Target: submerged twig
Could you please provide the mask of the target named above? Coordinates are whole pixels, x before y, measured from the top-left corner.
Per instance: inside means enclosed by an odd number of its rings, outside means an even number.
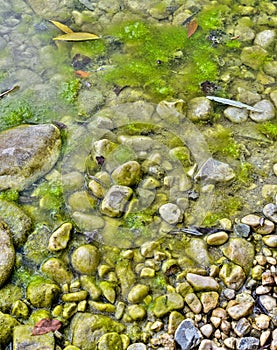
[[[0,99],[7,95],[8,94],[19,89],[19,87],[20,86],[16,85],[15,86],[1,93],[0,94]]]
[[[210,100],[232,106],[240,108],[246,108],[246,109],[251,111],[258,112],[262,113],[263,111],[262,109],[256,108],[238,101],[233,100],[224,98],[222,98],[215,96],[206,96],[206,98],[208,98]]]

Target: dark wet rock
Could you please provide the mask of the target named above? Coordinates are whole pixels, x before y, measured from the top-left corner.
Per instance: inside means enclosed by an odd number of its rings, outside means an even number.
[[[133,192],[132,189],[126,186],[119,186],[115,185],[117,186],[112,186],[106,194],[101,204],[101,209],[103,213],[104,214],[111,217],[118,217],[122,215],[123,214],[128,201],[132,195]]]
[[[9,230],[8,226],[4,223],[0,221],[0,288],[4,285],[6,281],[9,277],[13,269],[15,262],[15,251],[12,240],[10,231]]]
[[[23,125],[0,132],[0,189],[6,189],[10,188],[18,190],[22,190],[26,188],[52,169],[59,157],[61,148],[61,138],[59,129],[55,126],[51,124],[45,124],[41,125]]]
[[[209,158],[201,167],[196,175],[195,174],[195,179],[199,181],[203,181],[209,183],[225,183],[230,181],[234,179],[235,178],[235,174],[232,168],[227,164],[216,160],[212,158]]]
[[[32,336],[32,334],[33,326],[25,325],[19,325],[21,326],[16,326],[14,329],[13,342],[13,349],[18,350],[22,349],[35,350],[39,349],[48,350],[54,350],[55,348],[55,342],[54,333],[52,332],[37,336]]]
[[[225,256],[233,262],[238,265],[242,267],[246,273],[248,273],[252,265],[255,253],[253,244],[249,242],[242,238],[232,238],[222,247],[222,251]]]
[[[87,244],[88,245],[83,245],[79,247],[72,253],[71,260],[72,265],[75,271],[79,272],[78,273],[90,275],[95,273],[99,262],[99,254],[98,250],[95,246]]]
[[[72,320],[71,323],[72,344],[84,350],[92,350],[96,349],[100,337],[109,332],[114,332],[119,333],[124,331],[125,327],[121,324],[104,315],[95,315],[88,313],[77,313]]]
[[[277,206],[275,205],[276,204],[270,203],[266,205],[265,205],[263,209],[263,213],[264,215],[275,223],[277,223]]]
[[[184,304],[184,301],[180,294],[174,293],[170,293],[156,297],[154,301],[153,312],[156,317],[162,317],[168,313],[174,310],[178,310],[183,308]]]
[[[5,314],[0,311],[0,347],[1,349],[11,341],[14,327],[18,325],[19,325],[19,323],[16,319],[11,316],[7,314]]]
[[[178,327],[175,333],[175,339],[176,341],[180,346],[182,350],[189,350],[194,348],[198,345],[199,345],[202,339],[202,336],[200,332],[194,325],[193,321],[190,319],[185,319]]]
[[[238,350],[257,350],[259,347],[259,339],[258,339],[254,337],[244,337],[242,338],[241,338],[238,344]]]
[[[121,165],[114,170],[111,176],[115,183],[119,185],[126,186],[132,186],[140,182],[141,176],[141,168],[139,163],[135,161],[130,161]]]
[[[0,216],[3,221],[9,226],[15,246],[19,246],[25,243],[27,237],[30,232],[32,224],[31,220],[25,213],[25,212],[14,203],[3,200],[0,199]]]
[[[43,308],[47,308],[51,307],[53,303],[56,299],[60,292],[60,288],[56,284],[51,281],[42,279],[43,278],[38,278],[31,282],[30,282],[27,288],[27,297],[28,299],[34,307]]]
[[[51,258],[47,260],[46,260],[41,267],[42,272],[44,273],[54,281],[58,283],[59,284],[70,283],[73,278],[73,275],[66,264],[61,260],[57,258]]]

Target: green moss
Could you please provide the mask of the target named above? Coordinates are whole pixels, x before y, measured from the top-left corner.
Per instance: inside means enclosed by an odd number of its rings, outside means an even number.
[[[229,8],[225,5],[221,5],[217,3],[216,3],[206,7],[204,11],[199,12],[199,13],[196,18],[199,25],[205,30],[221,29],[223,26],[224,17],[228,14],[229,10]]]
[[[106,42],[103,40],[92,40],[94,41],[79,42],[73,43],[71,51],[71,57],[75,56],[75,54],[79,54],[87,56],[91,58],[96,56],[105,54],[106,48]]]
[[[62,88],[61,95],[63,99],[72,104],[73,103],[75,102],[78,96],[79,91],[81,87],[81,83],[80,79],[73,79],[69,81],[62,84]]]
[[[251,163],[247,162],[241,162],[239,167],[237,171],[236,172],[236,177],[237,181],[243,184],[248,185],[249,185],[251,181],[251,177],[253,174],[253,166]]]
[[[215,214],[217,213],[208,212],[210,213],[207,213],[203,221],[202,225],[206,227],[211,227],[217,224],[218,220],[219,220],[223,217],[220,216],[220,214]]]
[[[239,158],[240,154],[240,148],[238,144],[233,138],[231,131],[227,128],[225,128],[221,125],[219,124],[215,126],[213,130],[209,130],[207,134],[208,138],[208,143],[210,150],[213,155],[221,155],[225,157],[231,157],[236,159]]]
[[[123,226],[128,228],[131,231],[136,233],[136,235],[146,237],[150,235],[150,232],[148,226],[152,221],[152,220],[151,216],[144,213],[129,213],[124,219],[124,221]]]
[[[56,212],[60,210],[63,206],[64,205],[63,194],[63,190],[61,182],[57,181],[51,181],[47,182],[42,182],[36,189],[33,193],[33,196],[39,197],[40,201],[40,207],[44,209],[49,210]]]
[[[277,139],[277,124],[272,122],[269,122],[269,121],[262,124],[257,124],[257,127],[258,131],[259,131],[265,135],[270,139],[274,141],[276,141]]]
[[[18,191],[10,189],[9,190],[1,191],[0,194],[0,199],[3,199],[9,201],[17,201],[19,196]]]

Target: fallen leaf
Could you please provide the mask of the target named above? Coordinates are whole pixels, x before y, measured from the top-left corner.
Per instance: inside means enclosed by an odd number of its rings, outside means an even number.
[[[62,31],[65,33],[73,33],[73,31],[67,26],[57,21],[55,21],[49,20],[49,21]]]
[[[96,35],[91,33],[81,32],[71,32],[73,33],[69,33],[62,35],[61,35],[55,38],[53,38],[53,40],[68,41],[83,41],[99,39],[100,38]]]
[[[41,320],[35,324],[32,333],[32,335],[40,335],[51,332],[51,331],[53,332],[59,329],[62,325],[62,323],[58,320],[50,319],[46,318]]]
[[[90,74],[91,73],[87,72],[81,70],[77,70],[73,73],[76,73],[74,74],[81,78],[86,78],[90,76]]]
[[[196,31],[198,27],[198,23],[194,20],[191,20],[193,21],[190,21],[187,27],[188,27],[188,32],[187,37],[190,38]]]

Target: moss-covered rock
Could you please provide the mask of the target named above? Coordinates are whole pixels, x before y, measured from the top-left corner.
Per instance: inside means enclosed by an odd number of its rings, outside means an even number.
[[[73,278],[73,275],[66,264],[61,260],[57,258],[51,258],[46,261],[45,261],[41,267],[42,272],[44,273],[53,280],[59,284],[70,283]]]
[[[176,293],[170,293],[156,297],[154,301],[153,312],[156,317],[162,317],[164,316],[171,311],[176,310],[182,309],[184,305],[184,301],[181,295]]]
[[[56,284],[51,281],[38,277],[39,278],[35,278],[32,282],[30,282],[27,288],[27,297],[33,306],[41,308],[49,308],[57,297],[60,291],[60,288]]]
[[[32,336],[32,333],[33,327],[28,325],[19,325],[21,326],[17,326],[14,328],[13,343],[13,349],[35,349],[54,350],[55,348],[55,341],[53,332],[50,332],[45,334],[34,336]]]
[[[0,199],[0,216],[5,223],[9,226],[12,236],[14,244],[17,246],[24,244],[31,229],[32,224],[31,220],[25,213],[25,212],[14,203],[4,200]]]
[[[0,343],[1,347],[8,344],[11,341],[14,327],[18,325],[19,325],[19,323],[16,319],[9,315],[4,313],[0,312]]]
[[[90,275],[95,273],[99,262],[100,256],[98,250],[95,246],[87,244],[88,245],[83,245],[77,248],[73,253],[71,257],[71,262],[74,269],[76,271],[81,274],[85,274]]]
[[[0,310],[5,313],[7,313],[11,308],[13,303],[22,298],[23,294],[22,290],[19,286],[9,283],[4,286],[0,291]]]
[[[247,47],[243,48],[242,52],[241,53],[241,59],[244,64],[255,70],[260,68],[264,63],[268,55],[267,51],[261,47],[257,45],[255,46]]]
[[[70,325],[72,338],[72,344],[84,350],[95,350],[100,337],[107,333],[112,332],[120,333],[126,328],[121,324],[104,315],[95,315],[88,313],[77,313],[72,320]]]
[[[20,190],[24,189],[48,172],[49,172],[56,162],[60,154],[61,146],[61,138],[59,129],[55,126],[50,124],[45,124],[41,125],[23,125],[10,129],[4,131],[0,133],[0,167],[1,171],[0,180],[0,189],[6,189],[10,188]]]

